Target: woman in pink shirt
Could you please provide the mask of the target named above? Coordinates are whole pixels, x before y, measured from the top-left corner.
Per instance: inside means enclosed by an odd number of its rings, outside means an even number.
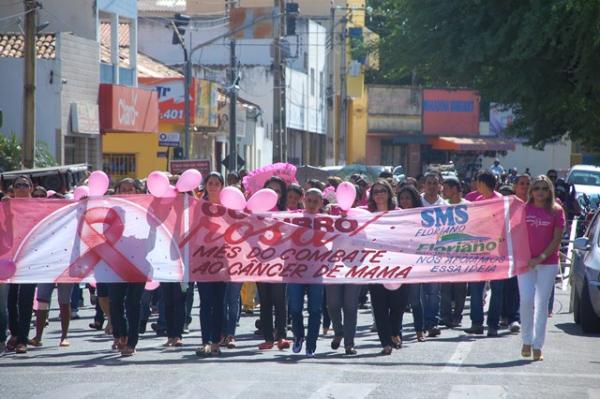
[[[533,361],[543,360],[542,349],[545,338],[548,315],[548,303],[558,270],[559,257],[558,252],[565,225],[565,214],[561,206],[556,203],[553,184],[546,176],[542,175],[533,180],[529,192],[529,199],[526,205],[526,220],[532,259],[528,263],[529,268],[528,272],[518,276],[520,296],[520,312],[523,344],[521,353],[523,357],[531,357],[533,347]]]

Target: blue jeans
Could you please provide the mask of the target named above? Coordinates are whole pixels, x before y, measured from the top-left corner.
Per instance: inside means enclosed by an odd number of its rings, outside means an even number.
[[[427,283],[422,285],[422,294],[424,317],[424,326],[425,330],[428,330],[438,326],[440,318],[441,289],[441,283]]]
[[[509,324],[516,321],[520,321],[519,309],[520,303],[518,283],[517,276],[504,280],[503,299],[503,304],[502,317],[507,319]]]
[[[8,284],[0,284],[0,343],[4,343],[6,340],[6,333],[8,326],[8,316],[7,305],[9,286]]]
[[[182,291],[181,283],[177,282],[171,282],[169,283],[161,283],[162,294],[159,300],[163,305],[164,312],[161,312],[164,316],[166,322],[167,336],[170,338],[182,338],[184,324],[185,310],[185,303],[187,292]]]
[[[110,310],[110,314],[113,327],[113,334],[114,338],[128,337],[127,345],[132,348],[135,348],[138,342],[139,336],[140,313],[141,307],[141,300],[144,289],[145,283],[113,283],[109,285]]]
[[[197,284],[200,297],[200,321],[203,346],[211,343],[218,344],[221,340],[221,332],[223,324],[224,314],[224,306],[225,282],[198,282]]]
[[[413,318],[414,328],[416,332],[424,332],[424,313],[422,301],[422,284],[411,284],[410,297],[409,303],[410,302]]]
[[[304,338],[305,334],[302,311],[304,303],[304,295],[306,290],[308,297],[308,311],[309,315],[308,322],[308,327],[306,339],[306,350],[313,353],[316,349],[316,344],[319,333],[319,329],[320,325],[324,292],[324,286],[320,284],[288,284],[288,292],[290,311],[292,318],[292,327],[293,333],[296,338]]]
[[[487,324],[489,328],[495,329],[499,329],[499,323],[502,310],[503,300],[503,292],[504,284],[503,280],[490,281],[491,293],[490,305],[488,311]],[[484,318],[483,293],[484,295],[485,282],[476,282],[474,283],[469,283],[469,290],[471,298],[471,311],[470,316],[473,326],[483,326]]]
[[[225,290],[224,313],[224,336],[235,336],[236,327],[240,314],[240,295],[242,283],[227,282]]]
[[[79,304],[79,302],[82,298],[82,290],[79,285],[80,284],[74,284],[74,286],[71,295],[71,308],[73,312],[78,312]]]

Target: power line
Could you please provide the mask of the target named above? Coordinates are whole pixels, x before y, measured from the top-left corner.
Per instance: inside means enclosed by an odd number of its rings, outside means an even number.
[[[34,11],[34,9],[30,9],[30,10],[20,12],[20,13],[4,17],[1,17],[0,20],[1,21],[7,20],[23,16]]]

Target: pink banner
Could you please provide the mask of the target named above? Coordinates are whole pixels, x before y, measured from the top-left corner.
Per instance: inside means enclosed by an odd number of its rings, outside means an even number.
[[[463,205],[395,211],[349,218],[299,213],[247,214],[181,195],[173,199],[159,199],[143,195],[92,198],[82,201],[32,199],[3,201],[0,217],[0,280],[11,282],[34,282],[203,281],[253,281],[321,283],[407,283],[477,281],[508,278],[523,271],[530,256],[522,202],[512,197]]]

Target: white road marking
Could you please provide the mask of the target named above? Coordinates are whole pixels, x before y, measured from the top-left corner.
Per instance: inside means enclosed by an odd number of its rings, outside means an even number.
[[[589,389],[588,391],[588,395],[589,399],[600,399],[600,389]]]
[[[473,347],[474,340],[467,341],[463,341],[458,344],[453,354],[448,361],[446,365],[442,370],[444,372],[457,372],[470,353]]]

